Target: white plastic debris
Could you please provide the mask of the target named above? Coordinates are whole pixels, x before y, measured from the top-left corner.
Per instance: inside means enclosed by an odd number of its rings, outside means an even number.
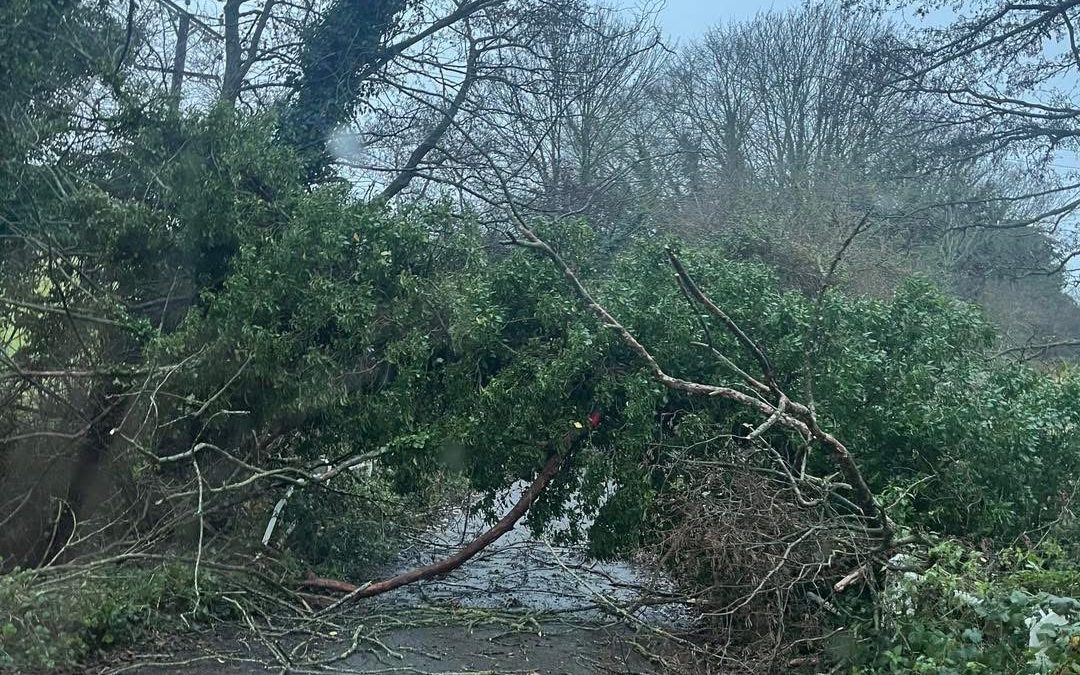
[[[1029,628],[1029,647],[1036,649],[1045,649],[1039,636],[1043,629],[1049,626],[1063,626],[1069,623],[1068,619],[1058,614],[1052,610],[1040,610],[1041,616],[1026,618],[1025,623]]]

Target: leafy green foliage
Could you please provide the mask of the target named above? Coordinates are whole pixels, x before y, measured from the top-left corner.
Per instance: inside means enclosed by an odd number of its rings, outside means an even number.
[[[875,630],[869,622],[837,642],[835,647],[857,664],[852,673],[931,673],[945,675],[965,673],[1080,673],[1080,600],[1015,583],[1021,578],[1034,578],[1021,572],[988,573],[985,555],[948,542],[931,550],[937,563],[924,574],[900,573],[888,585],[883,602],[883,629]],[[1053,574],[1035,554],[1027,551],[1023,559],[1003,562],[1039,568],[1041,574]]]
[[[200,594],[197,598],[192,582],[194,571],[190,565],[165,564],[141,569],[111,569],[103,576],[40,584],[32,572],[18,570],[0,577],[0,669],[11,668],[18,672],[50,671],[80,663],[98,651],[133,643],[152,634],[179,629],[181,614],[190,622],[205,624],[234,617],[236,607],[222,599],[220,586],[214,573],[202,570],[200,574]]]
[[[297,564],[317,571],[321,576],[349,579],[367,579],[378,573],[400,550],[403,532],[421,530],[429,525],[432,511],[443,508],[448,496],[461,494],[461,481],[432,480],[423,489],[401,494],[383,475],[361,476],[348,475],[335,479],[332,492],[312,491],[295,493],[285,506],[279,531],[280,546],[291,554]],[[270,545],[279,545],[277,538]]]
[[[547,262],[522,249],[494,258],[482,252],[480,236],[439,209],[393,214],[351,204],[343,194],[330,189],[302,195],[278,207],[289,211],[277,224],[238,230],[241,244],[220,290],[206,291],[180,330],[159,343],[166,360],[177,361],[197,353],[197,379],[177,379],[192,395],[192,408],[226,388],[216,407],[247,412],[243,417],[219,417],[202,433],[237,438],[271,433],[286,420],[292,450],[307,458],[384,450],[400,490],[414,490],[434,468],[463,469],[475,488],[492,494],[514,478],[531,476],[554,441],[596,409],[605,419],[580,460],[587,471],[561,477],[537,507],[534,524],[560,516],[573,492],[586,497],[576,515],[596,515],[593,544],[599,556],[637,545],[657,483],[644,468],[662,458],[663,446],[690,448],[707,457],[712,439],[759,420],[730,401],[693,399],[652,382],[639,359],[614,335],[595,326]],[[805,351],[811,349],[814,393],[823,422],[843,436],[877,490],[901,496],[896,515],[907,525],[961,535],[1012,536],[1054,517],[1080,461],[1072,431],[1078,421],[1077,377],[1065,370],[1053,378],[1020,366],[1002,365],[988,358],[995,337],[978,311],[920,280],[911,280],[888,302],[827,295],[817,345],[807,345],[814,302],[798,293],[782,292],[766,267],[727,260],[722,252],[697,249],[685,257],[702,287],[766,350],[786,389],[799,393],[808,385]],[[606,306],[649,346],[669,373],[737,387],[737,376],[697,343],[708,341],[748,372],[757,366],[733,339],[680,297],[658,242],[641,242],[598,266],[588,227],[567,224],[547,230]],[[801,442],[775,430],[770,442],[793,453]]]

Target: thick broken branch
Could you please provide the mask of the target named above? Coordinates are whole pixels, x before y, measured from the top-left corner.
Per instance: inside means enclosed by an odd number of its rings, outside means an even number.
[[[329,589],[348,593],[348,599],[353,600],[371,597],[420,581],[447,574],[461,566],[512,529],[525,514],[563,465],[563,456],[555,452],[549,459],[543,468],[509,512],[493,526],[481,534],[453,555],[431,564],[415,568],[398,575],[379,581],[359,586],[348,582],[310,577],[303,582],[304,586]]]

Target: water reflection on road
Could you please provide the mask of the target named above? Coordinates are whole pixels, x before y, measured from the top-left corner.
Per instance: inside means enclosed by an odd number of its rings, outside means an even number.
[[[389,597],[411,603],[449,603],[467,607],[520,609],[549,612],[574,613],[584,618],[612,612],[611,603],[631,608],[647,588],[662,593],[670,590],[670,585],[662,576],[631,563],[587,560],[582,548],[552,545],[545,539],[535,539],[527,528],[527,515],[514,529],[460,568],[443,578],[412,585],[396,591]],[[402,553],[395,573],[439,560],[454,552],[490,525],[485,519],[475,514],[468,518],[462,509],[450,513]],[[653,604],[633,610],[633,617],[655,624],[679,623],[682,615],[673,607]],[[519,481],[496,500],[498,513],[505,512],[520,496],[527,484]],[[557,529],[568,524],[563,522],[552,525]]]

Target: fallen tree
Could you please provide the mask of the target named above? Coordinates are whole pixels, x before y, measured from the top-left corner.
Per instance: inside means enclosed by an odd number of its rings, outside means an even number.
[[[756,378],[734,365],[732,360],[709,345],[714,356],[730,367],[752,391],[752,395],[737,389],[673,377],[664,371],[650,351],[624,326],[594,299],[568,264],[557,252],[530,229],[521,225],[522,239],[515,238],[512,243],[538,251],[548,258],[561,272],[574,292],[605,328],[614,330],[621,338],[647,365],[654,379],[669,388],[695,395],[724,398],[756,411],[767,418],[745,437],[754,441],[775,424],[789,428],[807,441],[813,440],[827,449],[834,463],[846,480],[853,493],[858,510],[867,520],[876,524],[876,533],[882,548],[888,548],[893,536],[893,526],[875,498],[853,457],[843,443],[819,426],[812,399],[807,405],[793,400],[779,386],[771,365],[763,350],[715,303],[701,290],[671,248],[667,249],[668,258],[675,272],[680,289],[722,324],[755,359],[761,370],[761,378]],[[793,482],[807,479],[803,454],[799,465],[783,467]]]
[[[742,438],[745,442],[756,443],[775,424],[794,432],[807,443],[816,442],[825,448],[846,482],[836,485],[806,472],[806,452],[801,453],[793,464],[773,450],[774,465],[794,496],[789,508],[796,510],[814,503],[807,495],[814,494],[821,500],[837,501],[862,518],[862,543],[844,553],[844,559],[854,558],[858,567],[863,566],[863,559],[875,549],[879,552],[893,548],[894,526],[876,500],[854,459],[843,443],[819,425],[812,403],[804,404],[792,400],[780,387],[772,366],[763,349],[701,289],[672,250],[666,252],[680,288],[689,300],[697,303],[724,326],[753,357],[762,372],[758,378],[750,375],[710,344],[714,356],[731,367],[751,390],[750,394],[737,389],[673,377],[664,371],[650,351],[622,324],[596,301],[569,265],[554,249],[531,230],[522,226],[523,240],[514,238],[513,243],[542,253],[557,267],[577,296],[605,327],[614,331],[647,365],[654,379],[669,388],[695,395],[725,398],[757,412],[766,419]],[[342,601],[371,597],[420,581],[444,575],[459,567],[511,530],[526,513],[563,464],[561,456],[554,454],[511,510],[493,526],[447,558],[385,579],[361,585],[310,576],[303,585],[348,593]],[[787,562],[793,547],[793,543],[765,579],[770,578]],[[810,523],[810,529],[796,541],[801,542],[817,529],[829,530],[822,525]],[[748,598],[737,602],[740,608],[765,585],[764,579]],[[817,565],[817,572],[833,563],[834,553],[827,553],[828,562]],[[854,493],[851,502],[839,493],[838,486]],[[573,432],[562,440],[566,448],[575,440]]]

